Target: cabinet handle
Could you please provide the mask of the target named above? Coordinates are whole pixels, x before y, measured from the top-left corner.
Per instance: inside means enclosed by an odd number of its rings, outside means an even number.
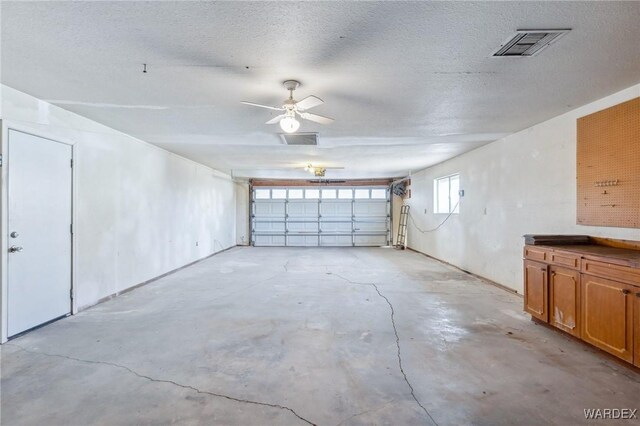
[[[541,272],[542,271],[546,272],[548,270],[545,268],[541,268]]]
[[[635,294],[637,295],[636,296],[639,298],[640,298],[640,292]]]
[[[631,292],[627,289],[621,289],[621,292],[625,295],[629,294]]]

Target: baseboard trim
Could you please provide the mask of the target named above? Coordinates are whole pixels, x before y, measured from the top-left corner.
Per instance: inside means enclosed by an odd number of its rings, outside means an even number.
[[[233,245],[225,249],[215,252],[204,257],[167,272],[163,274],[132,286],[99,299],[95,302],[78,308],[76,313],[83,311],[97,305],[111,300],[120,295],[130,292],[146,285],[173,274],[183,269],[194,265],[219,254],[223,253],[236,247],[242,247],[237,245]]]
[[[519,293],[515,290],[484,277],[474,273],[470,272],[459,267],[455,265],[433,256],[422,252],[413,248],[407,246],[406,249],[429,258],[439,262],[456,269],[462,272],[472,276],[488,284],[499,288],[510,293],[523,297],[523,295]]]

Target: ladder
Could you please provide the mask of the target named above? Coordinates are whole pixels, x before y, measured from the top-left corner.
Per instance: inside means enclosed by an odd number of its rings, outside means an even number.
[[[406,244],[407,223],[408,219],[408,215],[410,207],[409,205],[402,205],[400,211],[400,216],[398,228],[397,233],[396,243],[394,246],[395,248],[404,249]]]

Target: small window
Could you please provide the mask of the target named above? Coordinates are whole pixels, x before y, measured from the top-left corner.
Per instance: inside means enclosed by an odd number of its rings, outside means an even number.
[[[387,197],[387,193],[386,189],[372,189],[371,192],[371,198],[374,199],[386,199]]]
[[[286,199],[287,194],[286,189],[273,189],[272,192],[272,199]]]
[[[255,199],[270,199],[270,190],[268,189],[256,189],[255,192]]]
[[[350,189],[339,189],[338,192],[338,198],[341,199],[352,199],[353,197],[353,191]]]
[[[288,199],[302,199],[303,197],[303,190],[301,189],[289,189]]]
[[[440,178],[434,179],[434,212],[440,214],[459,213],[459,174],[452,175]]]
[[[355,198],[358,199],[368,199],[369,197],[369,189],[355,189]]]
[[[335,199],[336,197],[336,190],[334,189],[322,189],[321,193],[322,197],[322,199]]]
[[[305,198],[308,199],[318,199],[319,197],[319,190],[317,189],[306,189],[305,192]]]

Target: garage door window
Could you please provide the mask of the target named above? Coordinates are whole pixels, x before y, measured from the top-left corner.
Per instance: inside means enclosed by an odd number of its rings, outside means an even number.
[[[387,191],[384,189],[372,189],[371,192],[371,199],[386,199],[387,197]]]
[[[255,192],[255,199],[270,199],[270,190],[268,189],[256,189]]]
[[[339,189],[338,192],[338,198],[341,199],[352,199],[353,197],[353,191],[350,189]]]
[[[319,197],[319,190],[315,189],[309,189],[305,190],[305,198],[308,199],[318,199]]]
[[[303,197],[303,190],[301,189],[290,189],[288,198],[291,199],[302,199]]]
[[[323,189],[321,195],[322,195],[322,199],[336,199],[336,190],[334,189]]]
[[[286,199],[287,197],[287,193],[286,189],[273,189],[272,192],[272,199]]]
[[[356,189],[355,192],[355,198],[358,199],[368,199],[369,197],[369,189]]]

